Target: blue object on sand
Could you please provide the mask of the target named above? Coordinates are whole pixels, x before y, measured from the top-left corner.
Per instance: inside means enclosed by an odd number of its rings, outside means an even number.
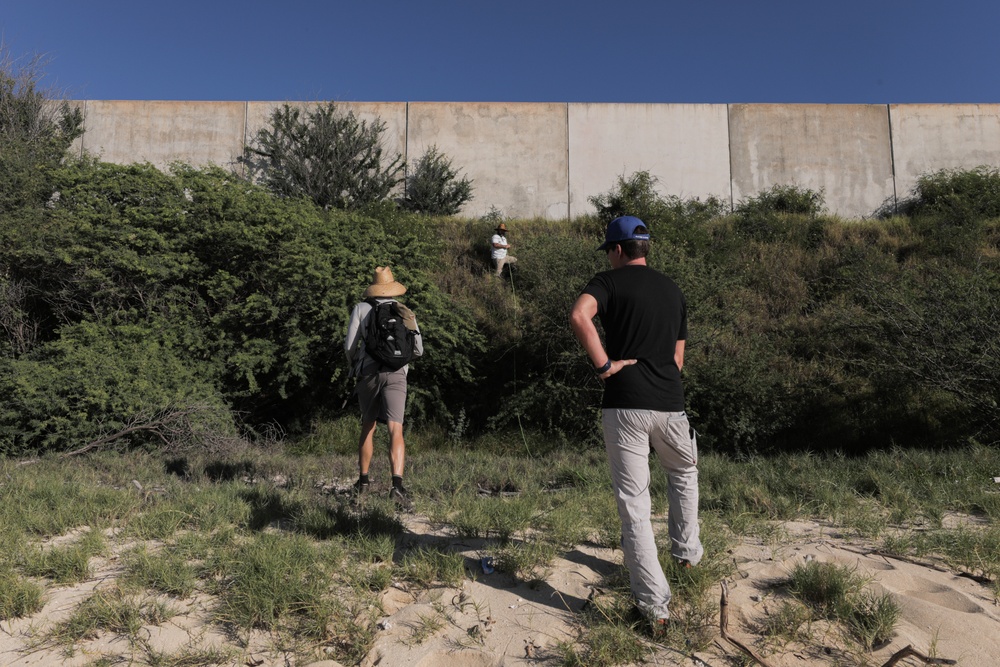
[[[494,571],[494,561],[493,557],[489,556],[484,556],[481,560],[481,564],[484,574],[492,574]]]

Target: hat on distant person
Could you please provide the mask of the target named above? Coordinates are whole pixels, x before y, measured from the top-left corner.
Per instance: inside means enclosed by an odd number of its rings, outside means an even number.
[[[406,287],[395,280],[389,266],[383,267],[376,267],[372,284],[367,288],[363,294],[363,298],[380,297],[393,297],[403,295],[406,291]]]
[[[497,231],[507,232],[507,226],[502,221],[496,228]]]
[[[601,251],[606,251],[616,245],[624,241],[633,240],[650,240],[650,235],[644,222],[638,218],[633,216],[621,216],[611,221],[607,228],[605,242],[596,250]],[[641,227],[644,229],[641,233],[637,233],[637,229]]]

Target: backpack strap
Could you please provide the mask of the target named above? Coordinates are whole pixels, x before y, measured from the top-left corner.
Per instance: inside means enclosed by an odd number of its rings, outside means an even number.
[[[396,302],[397,311],[398,311],[403,319],[404,325],[413,335],[418,335],[415,316],[411,309],[410,309],[402,303]]]

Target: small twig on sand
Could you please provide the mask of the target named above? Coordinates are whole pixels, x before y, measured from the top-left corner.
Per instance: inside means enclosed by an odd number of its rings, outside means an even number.
[[[945,665],[955,665],[958,661],[944,658],[931,658],[924,655],[912,647],[912,645],[908,645],[897,652],[887,661],[881,667],[892,667],[905,657],[915,657],[921,660],[926,664]]]
[[[941,567],[928,562],[898,554],[894,554],[879,550],[863,551],[851,549],[843,546],[839,548],[864,556],[879,556],[886,560],[892,559],[913,564],[935,570],[936,571],[949,573],[953,571],[947,568]],[[982,575],[978,575],[970,572],[957,572],[955,576],[967,578],[982,584],[989,584],[993,583],[993,579]]]
[[[751,649],[739,641],[729,636],[728,631],[728,587],[724,580],[721,584],[720,613],[720,631],[722,638],[740,649],[751,658],[764,667],[771,667],[768,662],[758,655]]]
[[[926,562],[913,558],[898,554],[895,554],[879,550],[870,552],[873,554],[884,557],[925,567],[941,572],[951,572],[948,569]]]

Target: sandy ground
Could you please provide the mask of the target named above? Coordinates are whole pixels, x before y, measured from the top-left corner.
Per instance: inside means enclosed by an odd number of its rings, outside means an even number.
[[[783,523],[779,544],[744,539],[731,553],[738,572],[729,582],[729,634],[759,652],[772,667],[881,664],[906,645],[968,667],[1000,666],[1000,607],[987,586],[933,563],[922,564],[875,555],[872,545],[844,536],[837,529],[812,522]],[[554,562],[543,584],[533,589],[503,574],[479,572],[460,587],[415,591],[393,586],[382,595],[385,611],[374,646],[361,664],[365,667],[480,667],[559,664],[558,643],[575,641],[579,612],[603,577],[618,566],[620,552],[582,544]],[[787,577],[795,564],[812,560],[845,564],[872,578],[872,590],[891,592],[903,611],[891,642],[868,654],[844,652],[847,643],[837,628],[813,624],[810,644],[762,645],[762,622],[777,610],[783,598],[773,584]],[[111,584],[118,571],[115,557],[97,563],[95,578],[77,586],[49,587],[44,608],[33,617],[0,623],[0,666],[91,665],[102,655],[121,656],[110,664],[147,664],[142,652],[122,637],[104,636],[71,647],[39,646],[37,640],[48,626],[66,617],[97,588]],[[237,657],[226,664],[274,667],[298,664],[264,632],[237,642],[206,622],[212,600],[202,595],[169,603],[179,613],[163,625],[143,628],[144,643],[155,651],[176,654],[214,646],[235,647]],[[739,664],[740,651],[720,637],[715,628],[716,639],[707,650],[689,656],[651,644],[647,665],[692,665],[718,667]],[[421,517],[407,516],[407,531],[418,539],[445,540]],[[478,564],[482,542],[451,540],[449,547],[466,555],[470,564]],[[898,665],[924,664],[915,658],[905,658]],[[333,660],[320,660],[315,667],[335,667]]]

